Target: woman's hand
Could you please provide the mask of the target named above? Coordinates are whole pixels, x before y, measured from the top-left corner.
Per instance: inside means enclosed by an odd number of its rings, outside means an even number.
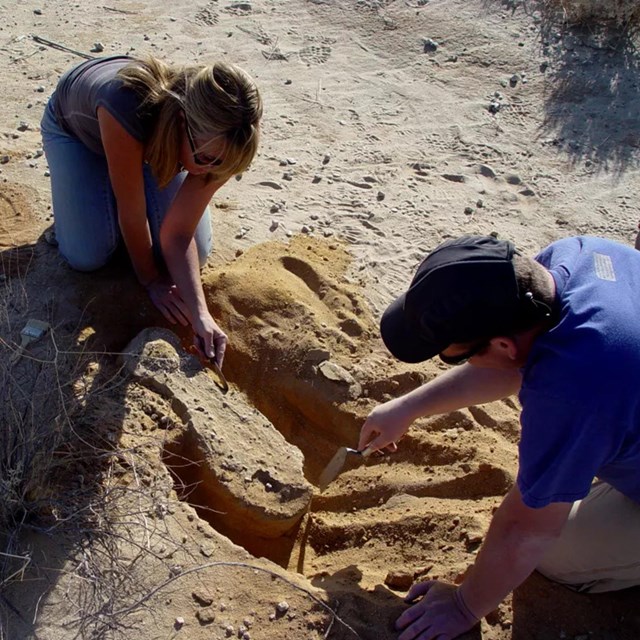
[[[386,450],[392,452],[397,450],[396,442],[406,433],[414,419],[413,417],[408,415],[403,404],[403,397],[390,401],[378,406],[370,413],[361,430],[358,449],[363,450],[367,448],[374,450]]]
[[[171,281],[161,278],[157,278],[145,287],[153,303],[161,312],[166,319],[173,324],[177,322],[186,327],[191,321],[191,314],[186,304],[182,298],[177,287]]]
[[[213,358],[221,369],[228,340],[227,336],[220,328],[210,314],[206,313],[199,317],[192,323],[195,335],[194,340],[194,344],[201,353],[208,358]]]

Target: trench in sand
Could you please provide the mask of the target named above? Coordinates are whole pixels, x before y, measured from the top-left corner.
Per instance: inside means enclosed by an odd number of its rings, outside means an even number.
[[[484,428],[473,415],[456,414],[436,420],[431,435],[408,436],[398,454],[363,461],[355,455],[347,458],[343,473],[322,495],[316,487],[319,475],[339,446],[357,443],[359,428],[373,406],[418,385],[423,379],[406,369],[375,371],[380,352],[375,323],[361,301],[336,270],[335,250],[322,243],[305,240],[287,247],[278,244],[261,246],[204,282],[206,292],[216,291],[209,301],[223,324],[232,328],[232,345],[224,365],[227,377],[249,407],[263,415],[304,456],[304,477],[315,488],[308,508],[285,533],[267,535],[242,513],[244,505],[230,502],[197,437],[188,428],[165,445],[163,459],[171,473],[178,497],[193,506],[204,521],[255,556],[265,557],[286,568],[308,575],[317,574],[332,555],[339,555],[354,547],[366,559],[373,539],[385,544],[395,540],[400,551],[419,558],[427,556],[444,543],[460,545],[465,551],[477,548],[480,523],[473,515],[460,517],[463,500],[477,500],[479,511],[508,490],[512,477],[502,464],[478,455],[473,443]],[[344,374],[344,380],[320,373],[322,362],[332,361]],[[397,494],[413,500],[410,511],[398,502]],[[459,433],[461,437],[451,440],[449,432]]]

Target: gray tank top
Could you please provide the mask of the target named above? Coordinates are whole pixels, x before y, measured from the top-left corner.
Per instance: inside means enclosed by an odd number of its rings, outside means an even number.
[[[131,136],[144,143],[148,140],[152,132],[155,119],[152,113],[141,106],[142,98],[132,89],[124,86],[122,80],[116,77],[119,70],[133,60],[123,55],[87,61],[71,69],[62,76],[51,99],[58,123],[68,133],[77,138],[91,150],[100,155],[104,155],[97,116],[97,107],[103,107],[116,119]]]

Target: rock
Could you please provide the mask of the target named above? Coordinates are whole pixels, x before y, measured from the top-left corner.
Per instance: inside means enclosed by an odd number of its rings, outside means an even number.
[[[99,53],[104,51],[104,45],[100,42],[95,42],[92,49],[91,48],[91,52]]]
[[[514,174],[507,174],[506,176],[505,174],[505,179],[508,184],[514,185],[518,185],[522,184],[522,180],[518,175]]]
[[[203,591],[196,590],[192,592],[192,597],[200,606],[205,607],[210,606],[213,602],[213,597],[209,594]]]
[[[0,164],[7,164],[10,160],[10,156],[5,154],[5,155],[0,156]]]
[[[322,176],[319,174],[315,174],[312,180],[312,183],[315,184],[319,183],[322,179]]]
[[[431,53],[435,52],[438,48],[439,44],[431,38],[423,38],[423,53]]]
[[[184,625],[185,621],[183,617],[176,617],[174,623],[174,628],[177,630],[181,629]]]
[[[272,232],[276,231],[279,227],[280,226],[280,222],[276,220],[272,220],[269,229]]]
[[[20,121],[17,128],[18,131],[22,132],[26,131],[30,129],[30,125],[26,122],[24,121]]]
[[[377,201],[381,201],[385,199],[385,193],[379,190],[376,197]]]
[[[403,570],[392,570],[387,573],[385,580],[385,584],[391,588],[396,590],[405,591],[409,589],[413,583],[414,580],[413,573]]]
[[[353,384],[355,381],[352,375],[345,369],[339,365],[326,359],[318,365],[318,371],[326,378],[334,382],[345,383],[349,385]]]
[[[233,532],[259,531],[265,538],[278,538],[293,529],[306,511],[312,496],[312,490],[303,473],[304,459],[300,450],[287,442],[279,431],[240,394],[223,395],[218,392],[212,379],[196,357],[185,352],[177,336],[166,329],[150,328],[140,333],[125,349],[124,364],[133,377],[142,380],[147,387],[158,391],[176,406],[189,407],[188,438],[202,457],[201,466],[206,477],[215,478],[206,485],[211,501],[224,515],[225,528]],[[267,483],[271,484],[272,491],[264,491]],[[244,481],[245,476],[251,478],[250,484]],[[241,446],[250,441],[252,446]]]
[[[485,164],[478,164],[478,173],[486,178],[490,178],[494,181],[496,178],[496,173],[489,165]]]
[[[323,158],[322,164],[324,165],[328,164],[330,160],[330,156],[329,154],[325,154]]]
[[[33,13],[36,15],[42,15],[42,10],[38,8],[37,8],[33,10]]]
[[[201,625],[207,625],[213,623],[215,620],[215,612],[212,607],[207,607],[209,608],[199,609],[196,613],[196,617]]]
[[[497,114],[500,111],[501,107],[501,103],[496,100],[492,100],[494,101],[491,101],[488,107],[488,111],[493,114]]]
[[[464,213],[467,215],[471,215],[474,213],[474,209],[472,207],[468,206],[466,208],[465,206]]]
[[[515,88],[520,78],[519,77],[517,74],[514,74],[510,77],[509,82],[510,86]]]
[[[276,612],[280,615],[284,615],[288,610],[289,612],[290,605],[285,601],[280,601],[276,606]]]
[[[288,172],[284,172],[282,178],[287,181],[292,181],[293,179],[293,173],[290,171],[286,171]]]

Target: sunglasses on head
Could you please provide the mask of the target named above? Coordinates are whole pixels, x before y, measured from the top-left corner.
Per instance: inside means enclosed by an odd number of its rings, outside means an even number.
[[[483,340],[468,350],[460,354],[454,355],[449,355],[439,354],[440,360],[446,364],[451,365],[461,365],[467,362],[471,358],[478,354],[489,346],[489,340]]]
[[[209,156],[211,155],[197,153],[194,139],[185,111],[184,114],[184,119],[187,136],[191,150],[194,163],[200,166],[218,166],[222,164],[223,160],[216,156]]]

